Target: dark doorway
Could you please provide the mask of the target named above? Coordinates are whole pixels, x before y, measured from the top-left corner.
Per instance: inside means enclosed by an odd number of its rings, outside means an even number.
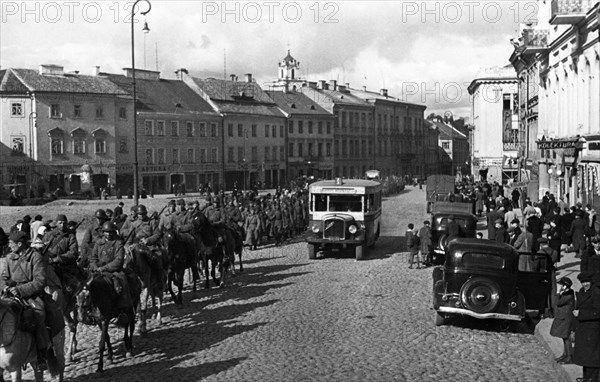
[[[80,191],[81,189],[81,179],[79,175],[71,175],[69,185],[70,191],[73,192]]]

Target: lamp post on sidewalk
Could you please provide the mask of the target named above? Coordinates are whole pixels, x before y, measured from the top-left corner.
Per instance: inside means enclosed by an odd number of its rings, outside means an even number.
[[[134,28],[134,17],[136,6],[140,1],[145,1],[148,5],[148,9],[140,14],[145,15],[151,11],[151,4],[149,0],[136,0],[132,7],[131,14],[131,46],[132,68],[132,77],[133,99],[133,128],[134,140],[133,139],[134,152],[134,204],[139,205],[139,184],[138,161],[137,123],[137,106],[136,104],[137,100],[135,74],[135,51]],[[148,33],[149,29],[147,23],[144,23],[144,27],[143,29],[144,33]]]

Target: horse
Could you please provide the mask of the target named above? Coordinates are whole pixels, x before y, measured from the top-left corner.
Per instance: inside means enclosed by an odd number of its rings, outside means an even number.
[[[22,308],[21,304],[12,298],[0,297],[0,382],[4,381],[4,370],[10,372],[12,381],[15,382],[22,380],[22,370],[29,363],[32,367],[34,371],[35,382],[39,382],[43,381],[43,371],[40,371],[37,366],[37,351],[35,343],[34,334],[27,331],[21,330],[21,312]],[[50,373],[54,377],[58,376],[60,382],[64,381],[64,370],[65,366],[64,351],[65,332],[63,328],[51,339],[55,356],[50,356],[48,360],[48,365]]]
[[[218,286],[223,287],[225,279],[224,264],[224,255],[223,246],[219,234],[212,226],[204,214],[200,212],[196,212],[192,218],[193,231],[192,233],[195,239],[198,250],[204,271],[206,280],[205,285],[205,289],[210,289],[210,276],[212,276],[214,283]],[[215,271],[218,267],[221,278],[216,278]],[[212,269],[209,270],[208,262],[211,262]]]
[[[136,309],[139,303],[141,288],[141,282],[137,276],[131,277],[127,277],[132,301],[131,309],[123,310],[118,307],[118,303],[119,297],[114,289],[112,279],[101,274],[93,273],[83,289],[77,296],[78,312],[78,318],[80,322],[89,325],[98,325],[101,331],[101,337],[99,343],[99,358],[96,372],[100,373],[104,371],[104,359],[105,344],[108,352],[107,359],[108,363],[113,361],[113,351],[108,330],[110,320],[117,317],[123,312],[127,317],[128,323],[116,323],[124,329],[124,336],[123,340],[126,350],[125,358],[131,357],[133,350],[133,335],[135,327],[135,323]]]
[[[167,280],[167,287],[176,305],[182,305],[182,295],[185,270],[191,267],[193,278],[193,291],[196,291],[196,283],[199,279],[196,244],[193,237],[188,240],[175,232],[174,230],[170,229],[163,234],[163,247],[167,250],[169,261],[169,266]],[[173,291],[172,284],[175,283],[178,289],[177,296]]]
[[[224,252],[225,259],[224,264],[225,270],[231,270],[234,275],[235,273],[235,254],[238,254],[239,260],[240,272],[243,272],[242,254],[244,246],[243,244],[244,238],[240,231],[225,224],[218,224],[213,226],[218,233],[223,237],[222,248]]]
[[[156,321],[159,326],[162,324],[162,316],[161,311],[164,294],[164,286],[160,279],[162,275],[158,275],[156,271],[151,265],[153,255],[150,248],[141,245],[137,245],[130,250],[126,249],[126,253],[125,268],[132,267],[134,272],[141,281],[140,306],[140,326],[139,330],[142,337],[147,336],[147,320],[148,298],[151,299],[153,307],[157,310],[156,317]]]

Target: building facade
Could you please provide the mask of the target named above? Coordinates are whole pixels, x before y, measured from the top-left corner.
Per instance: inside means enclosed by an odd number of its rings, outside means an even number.
[[[168,80],[160,78],[160,72],[136,69],[137,109],[138,113],[137,128],[138,170],[141,188],[151,193],[167,193],[176,191],[193,190],[210,185],[214,189],[218,189],[223,179],[222,155],[223,149],[222,118],[206,101],[180,80]],[[133,128],[123,129],[119,135],[117,177],[123,183],[132,178],[133,148]],[[131,92],[132,81],[130,69],[125,69],[125,75],[106,75],[110,80],[125,91]]]
[[[284,184],[288,181],[287,169],[286,134],[286,118],[273,101],[252,78],[252,74],[246,74],[245,81],[237,81],[234,75],[231,81],[211,78],[205,79],[196,78],[180,70],[179,75],[186,84],[206,101],[221,116],[224,136],[223,143],[224,158],[223,163],[223,184],[226,189],[251,187],[260,185],[268,187],[274,187]]]
[[[600,164],[600,85],[600,59],[599,24],[600,0],[555,0],[546,2],[538,1],[538,24],[522,26],[520,37],[514,40],[515,50],[511,56],[511,60],[522,82],[528,83],[521,88],[528,103],[522,102],[520,128],[527,141],[527,148],[523,151],[527,156],[521,179],[541,197],[547,191],[563,198],[570,204],[581,202],[600,207],[600,191],[598,179]]]
[[[471,96],[472,128],[472,167],[471,171],[477,180],[485,180],[489,182],[508,183],[519,179],[518,152],[521,142],[519,134],[518,107],[518,81],[514,68],[510,66],[483,69],[467,88]]]
[[[286,128],[287,165],[290,181],[299,178],[332,179],[334,166],[333,147],[334,137],[333,133],[334,119],[333,115],[328,112],[302,93],[292,89],[285,91],[267,91],[268,95],[273,99],[287,119]]]
[[[66,73],[60,65],[40,65],[39,70],[23,69],[9,69],[2,71],[0,93],[2,98],[1,137],[3,145],[12,149],[0,159],[3,185],[20,185],[30,194],[40,195],[45,192],[59,190],[66,193],[89,191],[96,193],[102,188],[117,186],[116,172],[117,164],[117,138],[120,125],[126,124],[132,117],[130,95],[99,74],[99,67],[93,68],[92,75],[83,75],[78,72]],[[8,150],[1,150],[4,155]]]

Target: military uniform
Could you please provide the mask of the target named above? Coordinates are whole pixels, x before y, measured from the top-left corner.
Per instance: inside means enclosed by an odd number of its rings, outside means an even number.
[[[165,267],[168,263],[164,260],[165,255],[161,249],[156,245],[161,236],[161,234],[156,223],[146,215],[146,211],[145,207],[140,205],[138,208],[138,215],[140,212],[139,208],[143,208],[144,213],[142,217],[138,217],[131,225],[131,232],[128,236],[127,245],[132,245],[137,248],[142,249],[146,249],[150,251],[152,255],[152,260],[150,264],[157,276],[162,287],[164,287],[165,279]],[[145,244],[143,243],[142,239],[144,238]]]
[[[102,230],[102,226],[103,222],[96,220],[92,225],[85,230],[82,242],[81,243],[81,256],[79,260],[80,266],[87,268],[89,260],[90,255],[96,242],[103,237]]]
[[[213,205],[208,207],[207,207],[204,212],[205,215],[210,223],[214,225],[219,224],[224,222],[224,218],[222,212],[218,207],[218,206]]]
[[[257,213],[252,210],[246,219],[244,226],[246,233],[246,241],[245,239],[246,244],[251,245],[251,249],[256,249],[258,240],[258,236],[261,228],[260,223],[260,219]]]
[[[65,227],[63,230],[57,228],[46,233],[42,239],[45,246],[44,252],[48,257],[48,262],[53,271],[61,280],[63,292],[67,295],[74,295],[79,288],[81,280],[83,276],[81,271],[77,264],[79,254],[77,242],[75,234]]]
[[[125,253],[122,240],[110,240],[106,238],[102,238],[95,243],[94,247],[89,259],[90,265],[90,270],[101,272],[103,276],[111,279],[119,296],[119,308],[125,310],[132,309],[132,303],[129,286],[126,275],[124,271],[124,261]]]

